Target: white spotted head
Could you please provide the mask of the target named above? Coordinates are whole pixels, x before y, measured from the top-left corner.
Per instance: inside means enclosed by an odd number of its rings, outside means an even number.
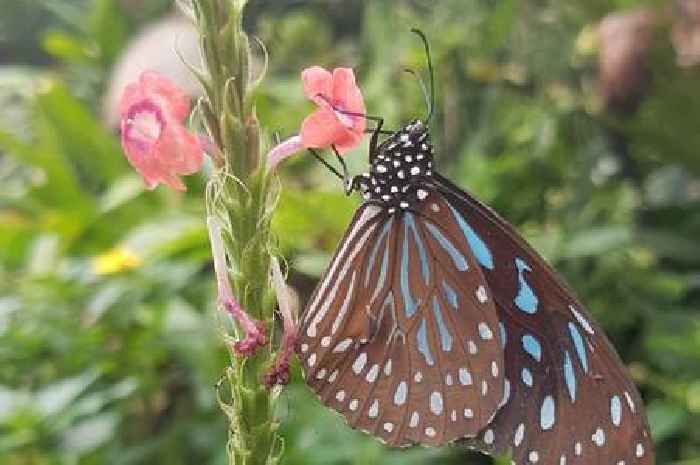
[[[428,197],[428,191],[423,187],[432,175],[433,163],[433,148],[427,126],[421,120],[414,120],[379,144],[374,153],[370,153],[371,164],[369,172],[355,177],[352,181],[352,188],[360,191],[365,199],[382,203],[394,208],[406,209]]]

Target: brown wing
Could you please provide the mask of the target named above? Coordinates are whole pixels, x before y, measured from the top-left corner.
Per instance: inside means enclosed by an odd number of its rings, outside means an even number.
[[[496,302],[504,336],[507,386],[507,401],[492,422],[472,444],[487,452],[501,454],[510,451],[516,464],[536,463],[561,465],[606,464],[654,464],[654,453],[641,399],[618,356],[602,330],[590,317],[581,304],[546,263],[515,231],[511,226],[490,209],[439,176],[439,189],[461,217],[465,234],[477,237],[472,247],[491,257],[491,266],[481,266]]]
[[[491,421],[503,398],[503,353],[497,337],[498,323],[496,309],[479,266],[456,222],[433,222],[426,219],[429,212],[448,208],[441,195],[434,193],[415,209],[391,214],[382,208],[367,203],[358,212],[303,316],[298,350],[307,382],[325,404],[343,414],[350,425],[373,434],[390,445],[407,445],[414,443],[437,445],[463,437],[473,437]]]

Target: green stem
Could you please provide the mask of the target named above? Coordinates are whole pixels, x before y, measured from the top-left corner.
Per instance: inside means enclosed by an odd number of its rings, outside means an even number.
[[[269,214],[270,196],[269,179],[261,162],[261,131],[254,110],[252,97],[255,85],[250,76],[251,51],[248,38],[242,29],[242,15],[246,0],[192,0],[195,21],[200,32],[205,68],[203,87],[206,93],[200,108],[208,131],[223,154],[224,162],[210,182],[207,201],[208,214],[214,217],[223,228],[226,253],[231,268],[228,272],[232,289],[240,305],[269,329],[272,322],[272,292],[269,287],[268,271],[270,267],[270,225]],[[273,415],[276,396],[261,380],[275,355],[265,346],[250,357],[244,358],[231,351],[231,365],[226,371],[218,390],[220,403],[230,422],[228,452],[231,465],[274,465],[280,461],[281,441],[277,434],[277,423]]]

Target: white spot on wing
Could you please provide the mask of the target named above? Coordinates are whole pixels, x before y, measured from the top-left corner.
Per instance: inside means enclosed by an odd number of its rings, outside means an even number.
[[[442,396],[440,392],[433,392],[430,397],[430,408],[431,412],[435,415],[441,415],[443,410],[443,400]]]
[[[572,313],[584,330],[593,336],[595,334],[593,329],[589,321],[579,312],[575,309],[573,305],[570,305],[569,308]]]
[[[365,353],[361,353],[355,360],[352,366],[353,372],[357,375],[359,375],[362,370],[363,370],[367,360],[367,354]]]
[[[384,367],[384,373],[386,376],[390,376],[392,371],[392,359],[388,359]]]
[[[488,300],[488,296],[485,288],[482,284],[477,288],[476,295],[476,296],[479,301],[479,302],[484,303]]]
[[[552,428],[555,422],[555,403],[553,398],[551,395],[547,395],[544,400],[541,407],[540,418],[540,425],[543,430],[548,430]]]
[[[374,364],[370,369],[367,374],[366,379],[369,383],[373,383],[377,378],[379,373],[379,369],[380,369],[378,364]]]
[[[379,413],[379,400],[375,399],[371,405],[368,411],[368,416],[371,420],[372,419],[377,417]]]
[[[602,447],[605,443],[605,433],[602,428],[598,428],[594,434],[592,436],[592,440],[598,447]]]
[[[514,436],[513,442],[515,447],[519,447],[522,442],[524,438],[525,431],[525,427],[524,423],[520,423],[516,429]]]
[[[635,453],[637,458],[639,458],[643,457],[644,453],[644,447],[641,443],[637,443]]]
[[[402,405],[406,402],[407,394],[408,387],[406,381],[401,381],[397,387],[394,396],[394,404],[398,406]]]
[[[478,326],[478,329],[480,337],[485,340],[489,340],[493,338],[493,333],[489,326],[484,322],[480,322]]]
[[[467,386],[467,385],[471,385],[473,383],[471,373],[465,368],[460,368],[458,374],[459,372],[459,379],[461,384]]]
[[[626,390],[624,394],[629,407],[633,414],[634,413],[635,413],[636,408],[631,396],[628,392]]]

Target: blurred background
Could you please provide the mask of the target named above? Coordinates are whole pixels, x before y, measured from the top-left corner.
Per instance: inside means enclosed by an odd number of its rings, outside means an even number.
[[[302,95],[298,72],[308,65],[355,67],[370,113],[382,115],[391,129],[425,112],[418,83],[402,68],[424,69],[423,47],[408,28],[421,27],[430,38],[436,66],[439,107],[434,133],[440,170],[508,218],[564,276],[608,332],[645,397],[660,464],[700,465],[700,44],[700,1],[579,0],[251,1],[246,27],[269,48],[270,68],[257,100],[260,120],[282,138],[294,133],[311,106]],[[226,421],[216,405],[214,386],[227,360],[216,332],[210,253],[203,221],[203,176],[190,176],[185,196],[162,188],[148,193],[122,156],[117,136],[115,103],[123,86],[145,68],[157,69],[197,95],[197,89],[175,51],[192,64],[198,61],[195,34],[167,0],[1,0],[0,31],[0,464],[43,464],[225,464]],[[314,287],[357,202],[344,196],[339,182],[309,157],[297,156],[282,167],[283,190],[274,224],[280,247],[292,266],[291,279],[303,302]],[[490,459],[451,449],[392,451],[348,428],[307,393],[297,371],[280,409],[289,464],[489,464]],[[366,163],[366,147],[347,156],[355,173]]]

